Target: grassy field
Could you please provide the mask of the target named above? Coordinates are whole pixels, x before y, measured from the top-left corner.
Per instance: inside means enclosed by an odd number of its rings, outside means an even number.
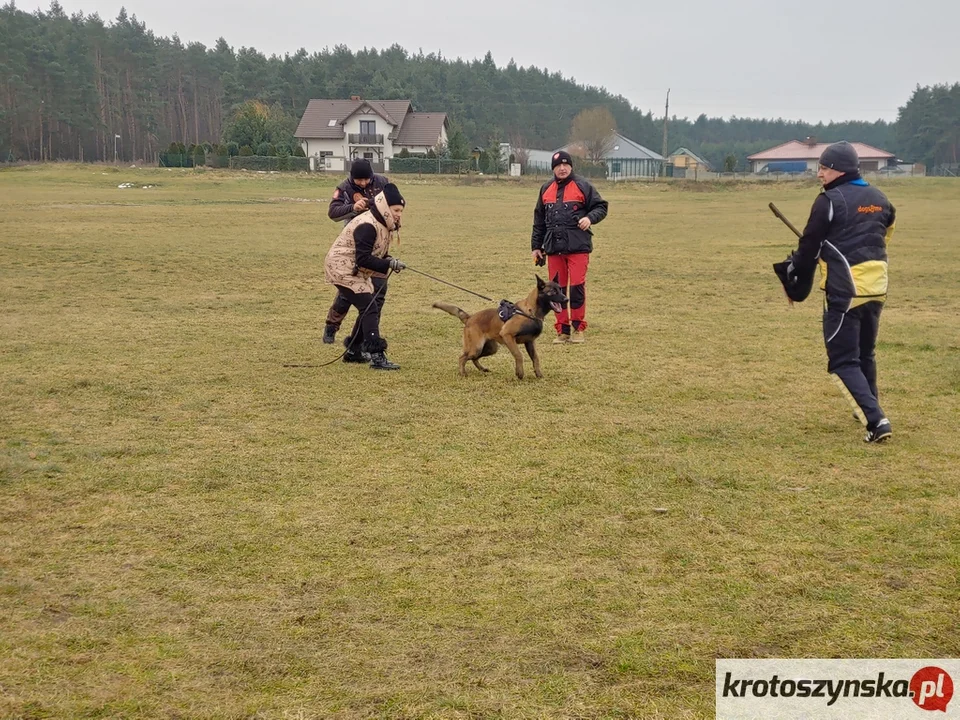
[[[709,718],[714,707],[714,660],[719,657],[957,657],[960,580],[960,285],[960,183],[946,180],[889,181],[881,185],[898,208],[898,232],[890,248],[892,281],[878,349],[881,400],[896,429],[891,444],[871,447],[826,373],[818,296],[790,310],[770,268],[795,242],[765,206],[771,200],[800,225],[816,192],[815,185],[600,185],[612,208],[597,232],[588,285],[588,343],[573,347],[540,342],[545,379],[516,381],[506,351],[487,361],[493,373],[457,377],[461,324],[430,306],[439,299],[477,310],[484,302],[409,272],[393,278],[382,328],[400,372],[379,374],[361,366],[304,367],[337,357],[320,339],[331,290],[322,281],[322,258],[339,229],[324,214],[335,178],[67,166],[0,170],[0,718]],[[528,234],[537,185],[505,181],[468,184],[399,178],[408,203],[399,255],[410,265],[493,297],[522,298],[534,284]]]

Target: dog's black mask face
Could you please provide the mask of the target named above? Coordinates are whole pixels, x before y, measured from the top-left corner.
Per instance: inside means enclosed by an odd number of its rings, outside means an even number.
[[[566,307],[569,302],[561,287],[554,281],[545,282],[537,275],[537,285],[538,291],[537,304],[546,312],[552,310],[556,313],[560,313]]]

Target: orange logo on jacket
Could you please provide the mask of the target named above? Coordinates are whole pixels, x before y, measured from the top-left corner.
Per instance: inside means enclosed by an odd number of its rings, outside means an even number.
[[[871,214],[873,213],[882,212],[883,208],[879,206],[873,205],[867,206],[858,206],[858,212],[861,213]]]

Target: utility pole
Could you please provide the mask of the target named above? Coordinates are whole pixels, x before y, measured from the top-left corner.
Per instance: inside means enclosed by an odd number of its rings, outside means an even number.
[[[663,158],[661,171],[664,177],[666,176],[666,169],[668,150],[668,128],[669,106],[669,99],[670,89],[668,88],[666,99],[665,113],[663,123],[663,139],[662,154]]]

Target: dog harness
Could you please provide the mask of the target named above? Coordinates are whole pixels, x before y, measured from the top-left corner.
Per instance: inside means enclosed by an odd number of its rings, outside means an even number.
[[[502,322],[506,322],[514,316],[519,311],[514,304],[505,299],[500,301],[498,314]]]
[[[503,322],[506,322],[514,316],[518,314],[538,322],[542,322],[540,319],[528,314],[519,309],[516,305],[505,299],[500,301],[498,312],[498,315]]]

